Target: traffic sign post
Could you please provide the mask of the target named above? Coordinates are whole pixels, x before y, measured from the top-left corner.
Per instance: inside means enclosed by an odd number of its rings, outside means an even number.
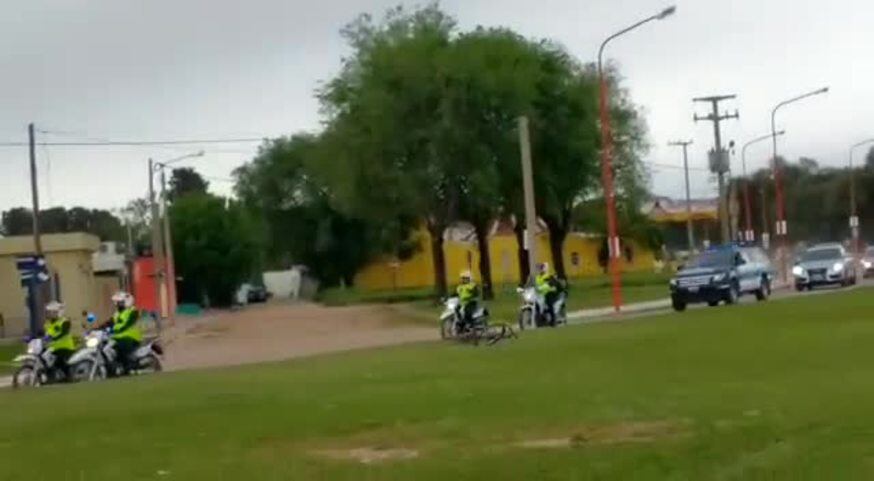
[[[47,282],[50,278],[45,260],[42,256],[24,256],[16,258],[16,266],[19,272],[20,285],[27,289],[27,305],[29,312],[29,328],[31,336],[35,336],[39,329],[39,317],[38,292],[41,284]]]

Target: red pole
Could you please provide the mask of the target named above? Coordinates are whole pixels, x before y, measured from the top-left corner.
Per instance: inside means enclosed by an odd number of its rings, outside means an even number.
[[[749,191],[749,179],[745,179],[744,184],[744,195],[746,226],[747,233],[752,232],[753,230],[751,216],[750,194]],[[752,241],[755,239],[744,239],[748,241]]]
[[[622,304],[621,275],[618,261],[620,254],[620,248],[617,227],[612,159],[613,153],[613,144],[608,99],[608,85],[601,71],[600,76],[600,122],[602,142],[602,157],[601,161],[602,173],[602,180],[605,199],[608,234],[608,256],[609,268],[612,280],[612,288],[613,306],[616,313],[620,312]]]

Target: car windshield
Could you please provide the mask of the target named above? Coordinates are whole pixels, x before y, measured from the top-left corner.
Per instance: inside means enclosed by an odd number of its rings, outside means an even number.
[[[686,268],[701,268],[724,267],[732,265],[732,261],[734,252],[730,250],[715,250],[713,251],[707,251],[692,259],[686,264]]]
[[[808,250],[801,256],[801,262],[823,261],[842,258],[841,250],[837,248],[825,248],[821,249]]]

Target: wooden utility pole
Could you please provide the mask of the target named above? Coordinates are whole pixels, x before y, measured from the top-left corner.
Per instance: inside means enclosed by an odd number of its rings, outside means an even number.
[[[152,243],[153,269],[156,294],[157,315],[159,319],[163,317],[164,310],[163,305],[163,290],[162,286],[164,279],[164,267],[163,242],[161,233],[159,209],[155,197],[154,175],[155,165],[154,161],[150,158],[148,163],[149,177],[149,196],[151,211]]]
[[[32,203],[32,225],[35,253],[38,257],[43,255],[43,250],[41,241],[39,211],[40,213],[37,175],[37,171],[35,151],[35,132],[34,123],[28,124],[29,142],[30,176],[31,181]]]
[[[738,112],[719,114],[719,102],[736,98],[736,95],[719,95],[692,99],[696,102],[703,102],[711,104],[712,112],[704,116],[694,115],[694,121],[713,121],[715,145],[710,162],[711,171],[718,175],[719,193],[719,212],[722,242],[727,243],[731,241],[728,203],[725,179],[725,175],[729,170],[728,152],[723,149],[722,144],[720,125],[722,120],[739,118]]]
[[[683,153],[685,180],[686,209],[687,219],[687,234],[688,248],[691,254],[695,249],[694,231],[693,227],[691,203],[690,182],[688,158],[688,146],[692,144],[692,140],[680,141],[669,142],[669,146],[678,146],[682,147]]]
[[[536,235],[537,219],[535,205],[535,199],[529,128],[528,118],[524,116],[518,118],[518,125],[520,140],[523,183],[526,224],[525,247],[528,252],[528,260],[530,276],[534,276],[536,272]]]
[[[165,250],[166,265],[167,303],[168,308],[167,312],[172,321],[176,307],[176,298],[175,269],[173,249],[169,218],[169,213],[167,201],[166,176],[165,177],[166,167],[161,165],[161,202],[163,217],[163,238]]]

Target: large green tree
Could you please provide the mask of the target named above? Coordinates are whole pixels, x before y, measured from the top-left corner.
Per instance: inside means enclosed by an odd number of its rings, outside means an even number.
[[[205,299],[212,305],[226,306],[232,303],[234,294],[239,285],[251,276],[256,265],[259,248],[253,222],[239,203],[207,194],[192,194],[177,199],[170,208],[170,221],[172,226],[177,275],[181,277],[180,298],[188,302],[202,303]]]
[[[174,168],[170,176],[168,197],[172,201],[183,196],[193,194],[206,194],[209,184],[195,169],[188,167]]]
[[[68,209],[61,207],[54,207],[40,211],[40,229],[43,234],[78,232],[90,233],[105,241],[124,242],[126,237],[125,230],[119,218],[109,211],[98,209],[90,209],[82,207],[75,207]],[[31,235],[33,231],[33,219],[31,209],[19,207],[10,209],[2,214],[2,225],[0,231],[3,235],[10,236]]]

